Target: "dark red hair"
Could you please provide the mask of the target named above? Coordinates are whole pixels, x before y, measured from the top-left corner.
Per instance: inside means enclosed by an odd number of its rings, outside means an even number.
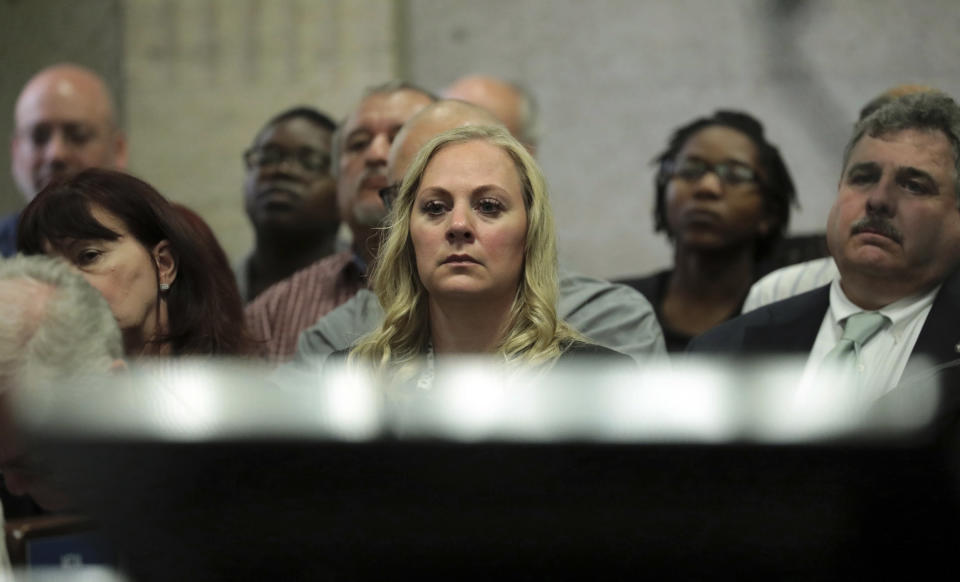
[[[21,214],[18,228],[17,247],[24,254],[44,254],[48,244],[61,253],[71,241],[89,239],[116,240],[120,235],[96,220],[90,211],[96,206],[118,217],[137,241],[149,252],[161,241],[166,240],[177,266],[177,277],[165,295],[168,311],[168,330],[166,335],[150,340],[154,342],[169,343],[175,355],[242,355],[250,352],[250,343],[244,327],[243,303],[224,251],[207,225],[199,216],[182,206],[172,204],[146,182],[125,173],[101,169],[88,169],[62,181],[50,184],[40,192]]]

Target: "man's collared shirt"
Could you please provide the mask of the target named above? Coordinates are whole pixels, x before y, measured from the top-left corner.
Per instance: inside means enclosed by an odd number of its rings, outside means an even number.
[[[266,289],[245,307],[245,313],[248,330],[256,341],[262,342],[262,352],[269,361],[280,362],[290,359],[295,354],[299,333],[315,323],[318,319],[356,294],[365,284],[363,268],[352,251],[345,251],[321,259]]]
[[[869,403],[879,398],[898,384],[932,306],[940,285],[926,292],[902,299],[876,310],[887,318],[879,332],[863,344],[858,357],[858,370],[862,375],[862,385],[867,392],[863,395],[865,402]],[[804,390],[817,374],[827,354],[837,345],[843,334],[843,323],[848,317],[864,310],[853,303],[843,292],[839,279],[834,279],[829,290],[830,302],[806,365],[804,373]]]
[[[760,279],[752,285],[743,306],[742,313],[746,313],[771,303],[792,297],[823,286],[838,278],[839,272],[834,261],[831,257],[824,257],[780,268],[773,271]]]

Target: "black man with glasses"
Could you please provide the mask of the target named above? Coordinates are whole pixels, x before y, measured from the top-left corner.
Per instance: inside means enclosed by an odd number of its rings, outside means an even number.
[[[326,115],[310,107],[295,107],[276,115],[259,131],[252,144],[243,154],[245,172],[244,189],[245,209],[255,232],[255,248],[236,268],[239,289],[245,301],[250,302],[265,289],[320,259],[334,254],[340,220],[336,195],[336,183],[330,172],[332,136],[337,125]]]
[[[263,346],[263,357],[274,363],[282,363],[295,355],[299,334],[330,311],[348,300],[366,285],[366,273],[379,245],[380,221],[386,213],[377,191],[387,185],[385,174],[386,158],[391,142],[405,121],[435,99],[431,94],[408,83],[396,81],[368,89],[358,104],[333,135],[331,171],[336,183],[336,198],[340,219],[353,238],[350,250],[315,261],[267,289],[246,307],[247,326]]]
[[[696,119],[673,132],[666,149],[653,160],[659,167],[655,182],[656,197],[654,211],[656,230],[666,232],[674,247],[674,267],[647,276],[622,281],[644,294],[655,309],[669,352],[683,351],[691,338],[739,314],[750,287],[758,276],[757,265],[783,236],[796,195],[790,174],[777,148],[766,140],[762,123],[746,113],[731,111],[718,111],[711,116]]]

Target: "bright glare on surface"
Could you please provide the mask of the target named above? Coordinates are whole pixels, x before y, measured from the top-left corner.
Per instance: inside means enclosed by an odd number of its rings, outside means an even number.
[[[470,442],[482,441],[691,442],[701,443],[758,442],[782,443],[820,440],[869,431],[910,429],[924,425],[937,404],[936,378],[925,378],[870,402],[828,378],[812,390],[799,386],[804,360],[735,361],[686,359],[681,363],[649,362],[641,367],[599,364],[523,370],[495,365],[487,359],[446,360],[438,365],[430,388],[420,387],[417,379],[395,382],[371,376],[352,366],[280,376],[265,368],[198,361],[170,361],[158,366],[145,366],[97,381],[95,387],[54,385],[42,390],[23,390],[22,418],[54,432],[82,431],[111,437],[146,436],[171,440],[266,437],[365,440],[391,435],[403,438],[436,438]]]
[[[341,367],[327,376],[327,383],[320,400],[318,413],[333,433],[347,440],[372,438],[378,434],[382,425],[382,401],[369,375],[355,369]]]
[[[661,440],[676,439],[714,442],[735,436],[737,428],[737,399],[733,379],[724,371],[698,365],[690,365],[678,371],[668,368],[637,375],[632,381],[625,375],[608,385],[607,410],[608,435],[617,439],[644,439]]]
[[[199,366],[190,366],[177,369],[172,369],[157,379],[161,387],[155,394],[152,404],[157,407],[156,414],[159,421],[169,427],[172,438],[195,438],[210,434],[215,431],[217,421],[223,414],[223,405],[222,398],[226,396],[223,390],[217,390],[217,377],[210,369]]]

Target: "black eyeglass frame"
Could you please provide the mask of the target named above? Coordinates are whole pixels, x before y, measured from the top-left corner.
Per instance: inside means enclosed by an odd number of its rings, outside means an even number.
[[[713,164],[698,158],[690,158],[679,161],[666,161],[662,164],[665,178],[677,178],[692,182],[700,180],[708,173],[714,173],[725,186],[736,187],[751,184],[761,187],[765,184],[758,171],[745,163],[733,161],[724,161]],[[738,171],[746,171],[749,175],[736,176]]]
[[[243,152],[243,160],[248,170],[254,167],[264,167],[294,160],[302,171],[317,175],[326,175],[330,172],[332,157],[330,153],[310,148],[301,148],[294,150],[273,147],[269,148],[253,147]],[[316,158],[315,162],[312,158]]]

